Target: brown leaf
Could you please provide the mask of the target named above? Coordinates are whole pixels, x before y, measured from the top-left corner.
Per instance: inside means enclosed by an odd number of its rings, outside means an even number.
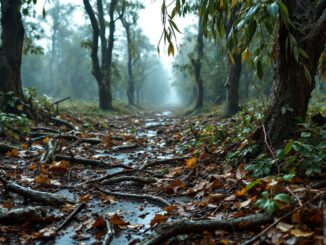
[[[58,162],[54,161],[50,166],[50,170],[60,172],[67,172],[69,167],[69,162],[64,160]]]
[[[151,220],[150,225],[150,226],[154,226],[155,224],[159,224],[159,223],[167,221],[168,217],[168,216],[163,215],[159,214],[155,214],[154,218]]]
[[[74,210],[75,209],[75,205],[69,204],[70,203],[65,203],[63,207],[61,209],[62,212],[68,213]]]
[[[247,192],[246,188],[242,188],[241,190],[235,193],[235,194],[237,197],[241,197],[245,195]]]
[[[92,225],[94,228],[102,229],[106,227],[106,223],[104,218],[102,217],[104,216],[98,216]]]
[[[178,207],[174,205],[168,205],[170,206],[166,206],[164,209],[164,211],[166,211],[168,213],[176,213],[178,209]]]
[[[109,218],[109,222],[114,225],[120,226],[124,226],[129,224],[129,222],[125,222],[118,214],[115,214]]]
[[[34,181],[39,184],[50,184],[51,181],[50,180],[48,176],[41,174],[37,176],[34,178]]]
[[[87,202],[91,199],[91,195],[87,194],[83,196],[82,196],[79,198],[80,202]]]
[[[192,158],[186,160],[186,168],[191,169],[195,167],[197,163],[197,159],[196,157],[192,157]]]
[[[6,200],[8,201],[3,202],[2,207],[5,208],[10,209],[14,207],[14,201],[11,199]]]
[[[7,152],[5,155],[5,156],[9,157],[13,157],[17,158],[19,155],[19,153],[17,149],[15,148],[13,149],[12,150]]]
[[[221,201],[226,195],[221,193],[211,193],[213,194],[209,194],[208,199],[209,202],[212,203]]]
[[[290,234],[296,237],[306,237],[304,238],[310,237],[315,233],[313,232],[307,232],[300,229],[298,228],[294,228],[296,229],[292,229],[290,232]]]

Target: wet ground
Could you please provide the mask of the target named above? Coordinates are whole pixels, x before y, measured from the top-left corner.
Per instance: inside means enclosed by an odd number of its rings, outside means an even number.
[[[94,225],[98,217],[106,219],[116,213],[126,224],[115,226],[113,239],[110,244],[122,244],[135,243],[142,240],[145,234],[150,234],[150,223],[157,214],[165,214],[163,208],[150,201],[144,200],[135,200],[129,198],[109,196],[98,191],[98,187],[111,191],[115,191],[139,194],[159,195],[172,203],[178,200],[165,194],[156,183],[147,185],[126,181],[111,185],[103,185],[99,182],[83,185],[84,182],[109,174],[122,172],[124,168],[114,167],[118,163],[138,170],[142,165],[155,161],[174,158],[178,156],[176,144],[180,135],[179,118],[174,117],[172,111],[165,111],[160,113],[146,113],[135,116],[118,116],[107,119],[80,118],[75,130],[67,132],[78,137],[85,137],[98,138],[102,140],[102,144],[93,144],[63,141],[61,140],[57,142],[61,152],[69,152],[76,158],[82,158],[102,161],[113,166],[107,169],[102,167],[91,167],[79,164],[72,164],[58,172],[52,172],[45,164],[36,163],[40,155],[45,151],[46,145],[44,141],[36,142],[28,149],[19,151],[19,157],[25,160],[15,161],[11,158],[4,158],[3,172],[16,177],[16,182],[24,186],[40,190],[52,192],[76,201],[81,200],[87,202],[87,207],[79,213],[73,221],[65,228],[55,234],[46,234],[42,231],[35,234],[35,240],[39,239],[42,245],[48,238],[47,244],[93,244],[102,241],[107,228]],[[64,208],[60,210],[50,209],[50,215],[54,216],[54,222],[44,229],[48,232],[57,226],[60,220],[67,216],[74,208]],[[15,194],[1,196],[3,202],[14,200],[13,207],[19,207],[25,202]],[[167,168],[162,164],[150,170],[154,174],[163,178],[158,182],[162,185]],[[44,183],[35,181],[39,174],[46,175],[47,179]],[[144,173],[132,174],[141,178],[148,175]],[[27,236],[21,242],[29,243],[32,239]],[[6,241],[11,244],[14,240],[9,236]],[[31,166],[39,164],[37,168]],[[179,163],[184,164],[184,160]]]

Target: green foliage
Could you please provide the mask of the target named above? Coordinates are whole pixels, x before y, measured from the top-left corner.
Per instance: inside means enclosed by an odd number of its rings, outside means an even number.
[[[7,138],[11,138],[16,139],[20,137],[18,136],[26,135],[28,134],[31,123],[29,119],[23,114],[19,115],[15,114],[0,112],[0,134],[2,135],[6,135]]]
[[[290,197],[287,194],[283,193],[278,194],[272,197],[271,197],[267,191],[266,191],[262,193],[262,198],[258,199],[255,204],[255,206],[256,206],[263,210],[270,215],[279,210],[283,207],[291,203]]]

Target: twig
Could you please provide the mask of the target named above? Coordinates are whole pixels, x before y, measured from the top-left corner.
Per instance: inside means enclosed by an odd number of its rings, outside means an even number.
[[[179,161],[185,160],[191,157],[192,156],[181,156],[183,157],[179,157],[167,159],[158,160],[150,162],[147,163],[140,167],[140,170],[143,170],[149,167],[152,167],[157,165],[171,163]]]
[[[301,201],[298,197],[298,196],[293,193],[288,186],[287,188],[286,188],[289,193],[296,198],[300,206],[302,206],[302,202]]]
[[[143,178],[136,176],[121,176],[116,178],[108,179],[101,181],[101,184],[105,184],[105,185],[109,184],[113,184],[125,181],[130,181],[135,182],[141,184],[148,184],[155,183],[156,181],[155,179],[151,178]]]
[[[60,231],[62,229],[71,222],[74,217],[86,207],[86,204],[83,202],[77,206],[76,209],[73,210],[73,212],[71,212],[65,220],[60,224],[56,230],[56,231]]]
[[[290,216],[297,211],[306,206],[315,200],[316,200],[322,196],[322,194],[326,194],[324,193],[320,193],[315,196],[300,206],[289,212],[281,217],[277,219],[271,224],[265,228],[265,229],[255,236],[240,245],[244,245],[251,244],[264,234],[267,232],[281,221]]]
[[[267,135],[264,124],[261,124],[262,126],[263,131],[264,135],[264,141],[267,147],[273,158],[274,159],[276,159],[275,155],[269,143],[268,144]]]
[[[106,233],[105,238],[104,236],[103,243],[101,244],[105,245],[109,245],[111,242],[113,238],[114,232],[113,228],[110,222],[106,219],[105,218],[107,232]]]
[[[170,206],[170,203],[167,201],[159,197],[150,195],[139,195],[130,193],[114,192],[109,191],[99,188],[98,189],[98,190],[108,195],[122,197],[135,199],[146,200],[158,204],[163,207],[168,206]]]

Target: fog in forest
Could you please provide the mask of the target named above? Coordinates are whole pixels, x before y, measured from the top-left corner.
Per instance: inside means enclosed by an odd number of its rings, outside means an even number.
[[[168,44],[162,34],[161,1],[131,1],[124,11],[118,4],[113,14],[115,26],[110,84],[113,101],[128,103],[133,105],[158,107],[177,106],[200,108],[203,104],[224,104],[228,98],[231,114],[239,109],[239,105],[244,104],[250,99],[256,99],[265,104],[271,90],[273,77],[273,68],[268,57],[259,58],[259,63],[243,62],[250,57],[246,52],[235,58],[242,60],[243,64],[231,66],[234,60],[229,58],[230,54],[227,48],[227,41],[223,38],[207,38],[200,32],[198,16],[190,14],[185,18],[178,17],[175,21],[181,33],[175,30],[176,36],[172,38],[175,43],[174,50],[168,55],[169,49]],[[98,103],[100,90],[96,76],[92,73],[94,62],[92,58],[92,48],[93,29],[87,12],[82,1],[54,0],[49,3],[36,5],[34,16],[24,16],[26,26],[25,51],[22,64],[22,80],[25,88],[37,88],[38,94],[55,99],[70,97],[76,100],[94,103]],[[109,5],[104,2],[105,47],[110,36],[109,23]],[[102,61],[102,43],[100,34],[98,42],[97,53],[98,59]],[[326,90],[320,78],[316,89]],[[95,2],[90,1],[96,16],[98,10]],[[264,74],[259,74],[259,67],[264,67]],[[44,19],[42,15],[43,7],[47,11]],[[239,93],[233,98],[227,96]],[[239,74],[234,76],[230,74]]]
[[[38,94],[49,98],[58,99],[71,96],[75,100],[94,102],[98,101],[98,85],[92,73],[92,65],[90,45],[92,37],[92,31],[89,19],[83,7],[82,1],[64,1],[54,0],[44,6],[46,10],[46,17],[42,17],[42,5],[38,5],[35,18],[28,17],[24,21],[29,23],[29,29],[26,30],[28,39],[24,41],[28,49],[23,57],[22,68],[22,80],[25,87],[30,89],[37,88]],[[135,104],[140,105],[164,106],[169,105],[177,105],[181,103],[175,82],[176,78],[172,68],[173,56],[167,56],[163,42],[160,43],[161,49],[159,54],[157,50],[161,34],[160,4],[149,1],[144,6],[136,8],[132,14],[130,28],[132,43],[128,44],[124,27],[119,20],[115,21],[116,27],[114,38],[112,73],[112,94],[114,100],[128,102],[127,94],[128,86],[128,45],[132,46],[132,61]],[[109,21],[107,15],[104,20]]]

